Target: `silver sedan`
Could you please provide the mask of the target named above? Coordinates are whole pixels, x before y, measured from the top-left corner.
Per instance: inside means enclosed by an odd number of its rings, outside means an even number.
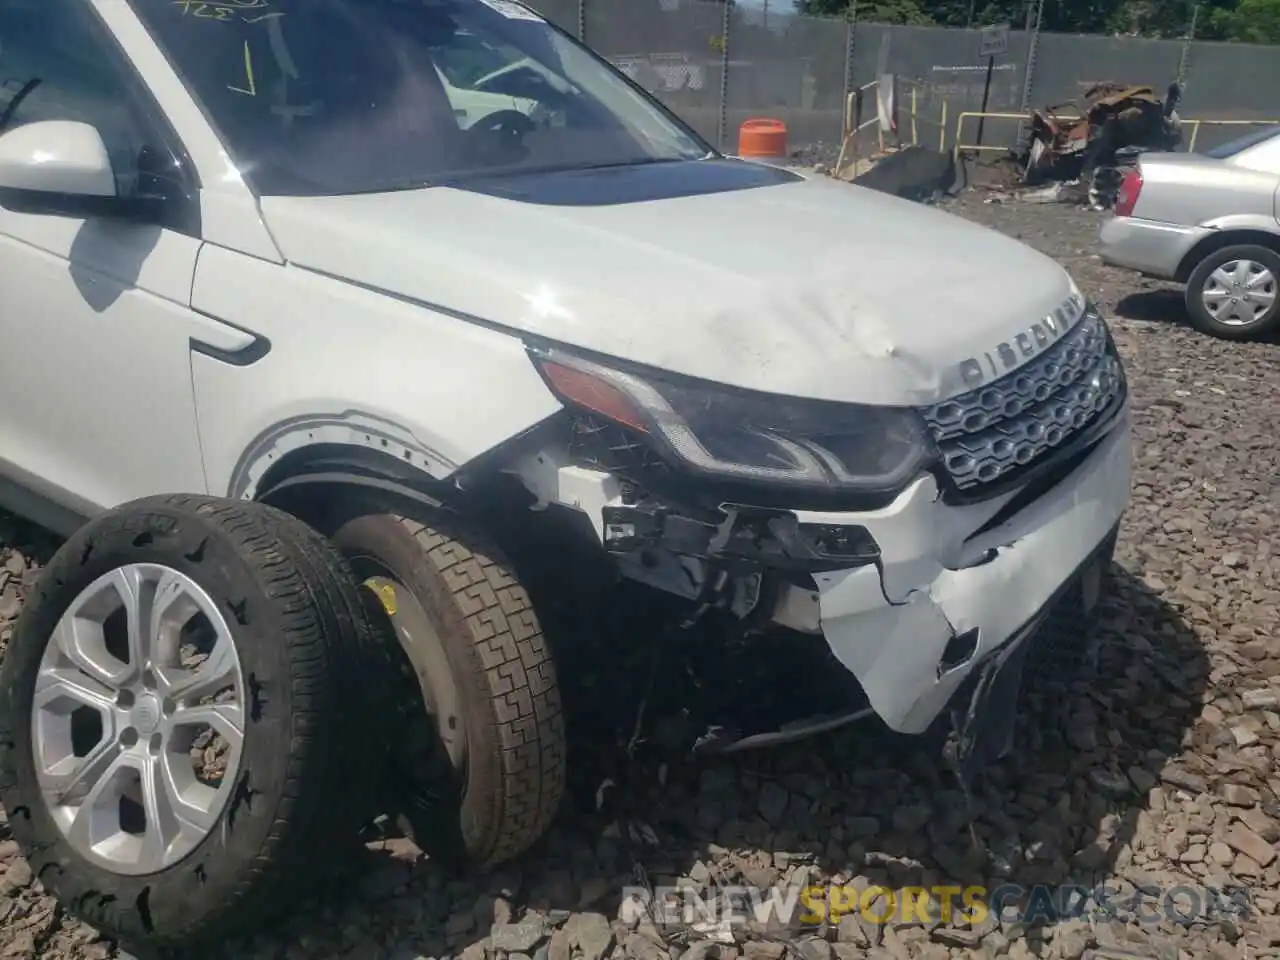
[[[1145,153],[1123,181],[1113,215],[1104,222],[1099,235],[1102,262],[1185,284],[1187,308],[1194,326],[1211,335],[1232,340],[1255,339],[1280,328],[1280,222],[1277,205],[1280,188],[1280,127],[1273,126],[1252,133],[1203,154]]]

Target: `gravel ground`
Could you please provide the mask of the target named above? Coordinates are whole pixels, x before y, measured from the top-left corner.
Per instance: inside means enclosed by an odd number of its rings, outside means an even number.
[[[490,876],[444,875],[397,837],[369,843],[367,869],[347,880],[346,897],[305,911],[280,932],[229,948],[238,958],[442,958],[716,960],[848,960],[856,958],[1053,957],[1251,958],[1280,955],[1280,774],[1280,558],[1271,549],[1280,520],[1280,443],[1271,431],[1280,388],[1280,346],[1222,344],[1186,329],[1178,292],[1102,267],[1090,253],[1098,215],[1079,208],[986,202],[977,191],[951,203],[954,211],[1019,237],[1063,261],[1110,315],[1129,366],[1137,435],[1135,488],[1104,609],[1100,676],[1064,688],[1033,687],[1019,722],[1016,754],[985,778],[975,799],[976,826],[965,825],[963,799],[924,750],[865,725],[794,747],[694,763],[663,747],[662,724],[671,720],[670,707],[647,712],[645,743],[626,767],[614,738],[627,742],[639,693],[608,686],[606,696],[580,699],[573,792],[553,833],[530,855]],[[618,892],[642,873],[655,885],[680,876],[695,889],[727,883],[975,884],[1110,883],[1129,913],[1118,920],[1063,918],[1025,925],[1000,916],[976,927],[930,921],[874,927],[851,918],[829,929],[793,932],[754,923],[746,942],[716,943],[705,929],[664,929],[619,919]],[[0,957],[106,958],[118,953],[43,896],[0,823]],[[1234,886],[1249,891],[1252,911],[1186,924],[1134,919],[1145,888]],[[0,639],[50,542],[25,527],[0,517]],[[683,690],[678,678],[660,672],[654,690]]]

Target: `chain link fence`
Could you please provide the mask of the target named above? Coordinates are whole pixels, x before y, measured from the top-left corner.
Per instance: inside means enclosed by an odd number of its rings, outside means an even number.
[[[756,0],[752,5],[701,0],[528,0],[550,21],[579,37],[665,103],[708,140],[731,153],[739,124],[750,117],[772,117],[786,122],[792,148],[837,149],[844,135],[849,95],[887,73],[907,82],[898,87],[899,135],[932,146],[954,146],[962,113],[980,111],[988,65],[980,56],[981,32],[976,29],[887,25],[795,15],[790,0]],[[1187,143],[1199,151],[1240,135],[1250,122],[1280,120],[1280,47],[1193,41],[1053,34],[1011,29],[1007,51],[994,59],[987,112],[1025,115],[1026,107],[1082,103],[1084,90],[1099,80],[1154,87],[1159,96],[1181,74],[1185,94],[1178,113],[1201,123],[1190,123]],[[1014,145],[1022,125],[1017,118],[987,118],[983,123],[983,144]],[[962,142],[975,143],[976,118],[963,119]],[[863,123],[877,115],[873,91],[864,102]]]

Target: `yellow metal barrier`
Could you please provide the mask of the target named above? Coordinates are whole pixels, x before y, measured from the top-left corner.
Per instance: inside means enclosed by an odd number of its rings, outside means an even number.
[[[966,111],[959,114],[956,119],[954,147],[955,152],[972,151],[983,151],[1006,152],[1009,145],[997,145],[967,144],[962,141],[964,120],[981,118],[1029,121],[1031,115],[1020,113]],[[1220,120],[1196,118],[1184,118],[1181,122],[1184,127],[1192,127],[1192,132],[1186,148],[1188,152],[1194,152],[1198,136],[1201,126],[1245,127],[1275,125],[1280,125],[1280,119],[1232,120]],[[1073,122],[1080,119],[1079,115],[1056,115],[1055,120],[1066,122]]]
[[[938,95],[939,109],[939,120],[920,113],[920,91],[928,93],[933,90],[928,84],[908,78],[898,77],[898,84],[910,87],[909,110],[909,143],[916,146],[921,142],[920,123],[933,124],[939,128],[938,137],[939,151],[945,151],[948,121],[949,101],[944,97]],[[857,104],[866,92],[878,88],[878,81],[872,81],[851,92],[847,97],[844,121],[845,132],[836,166],[837,171],[844,168],[847,154],[850,162],[857,162],[857,137],[863,131],[879,122],[878,112],[868,120],[859,122]],[[883,152],[885,147],[883,130],[877,130],[877,147]],[[900,146],[907,142],[899,130],[898,141]]]
[[[877,86],[877,81],[873,81],[857,88],[849,93],[846,99],[846,106],[843,126],[845,130],[835,168],[837,172],[843,169],[846,153],[851,143],[855,141],[859,131],[879,121],[877,117],[859,124],[856,107],[864,91]],[[856,152],[852,159],[856,160]]]
[[[926,83],[908,78],[899,78],[899,84],[907,84],[910,89],[910,123],[911,145],[920,144],[919,123],[933,124],[939,126],[939,150],[945,150],[945,144],[948,104],[947,99],[941,95],[937,96],[940,106],[940,115],[938,120],[922,115],[919,110],[919,96],[921,92],[931,93],[933,89]]]
[[[845,124],[845,128],[846,132],[852,132],[855,128],[856,124],[855,107],[859,95],[866,91],[878,86],[878,81],[872,81],[861,86],[850,92],[846,99]],[[860,126],[866,126],[865,123]]]
[[[1025,122],[1029,121],[1030,115],[1026,113],[996,112],[966,111],[957,115],[955,131],[954,150],[958,153],[962,151],[983,151],[1008,152],[1008,145],[995,145],[965,144],[962,140],[963,126],[966,119],[974,118],[1015,120]],[[1070,122],[1078,120],[1079,116],[1061,115],[1054,119]]]
[[[1184,126],[1191,125],[1193,129],[1187,147],[1187,152],[1194,152],[1198,135],[1202,125],[1231,127],[1236,126],[1271,126],[1280,125],[1280,120],[1223,120],[1201,119],[1184,119],[1182,122]]]

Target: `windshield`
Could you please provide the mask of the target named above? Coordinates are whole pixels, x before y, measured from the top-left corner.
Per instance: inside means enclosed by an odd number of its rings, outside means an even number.
[[[1218,159],[1225,159],[1235,156],[1247,149],[1277,136],[1280,131],[1275,127],[1267,127],[1260,130],[1256,130],[1204,152],[1205,156]]]
[[[218,130],[241,171],[261,196],[337,195],[413,188],[488,175],[617,166],[704,158],[711,148],[590,52],[519,3],[504,0],[133,0],[133,5]]]

